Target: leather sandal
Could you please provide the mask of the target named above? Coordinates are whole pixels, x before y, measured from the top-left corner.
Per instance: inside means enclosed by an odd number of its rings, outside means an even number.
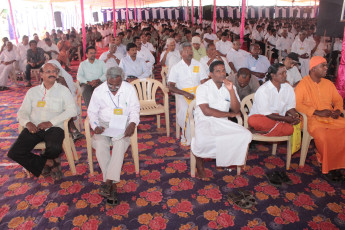
[[[282,183],[285,183],[291,185],[293,184],[293,182],[288,176],[286,173],[287,172],[282,171],[281,172],[277,172],[280,177],[282,181]]]
[[[100,195],[107,198],[111,196],[110,195],[111,185],[107,184],[105,184],[101,185],[101,186],[98,193]]]
[[[272,172],[270,173],[266,173],[265,175],[268,180],[270,184],[276,187],[280,187],[282,184],[282,180],[278,173],[279,172]]]
[[[244,190],[242,189],[238,189],[238,193],[242,194],[248,202],[252,204],[253,205],[257,205],[257,204],[256,200],[251,191]]]
[[[227,198],[234,204],[243,209],[249,209],[254,205],[248,201],[241,193],[234,191],[232,191],[228,193],[228,197]]]
[[[117,205],[118,201],[117,196],[117,191],[115,190],[113,190],[110,192],[110,196],[108,198],[106,203],[111,206],[113,206]]]

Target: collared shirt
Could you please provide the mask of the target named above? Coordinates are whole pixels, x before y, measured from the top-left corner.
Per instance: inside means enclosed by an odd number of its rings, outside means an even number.
[[[208,62],[211,58],[208,56],[206,56],[201,58],[200,63],[203,64],[204,68],[206,71],[206,72],[208,76],[210,72],[209,68],[209,65],[207,64]],[[230,74],[231,70],[231,69],[228,63],[227,64],[227,60],[223,57],[221,57],[222,61],[224,62],[225,68],[227,74]],[[214,62],[218,60],[218,59],[215,58],[212,62]]]
[[[41,48],[46,52],[52,51],[56,51],[57,53],[61,53],[60,52],[57,46],[58,45],[53,44],[50,46],[46,45]],[[52,59],[57,59],[58,54],[56,54],[52,52],[51,55],[52,55]]]
[[[88,59],[84,60],[86,61],[81,62],[79,66],[77,75],[77,79],[80,83],[84,83],[85,84],[89,81],[100,79],[101,81],[105,81],[106,77],[105,75],[107,70],[107,68],[104,62],[97,59],[94,60],[94,63],[90,63]]]
[[[122,39],[122,44],[126,45],[125,46],[129,43],[132,43],[133,41],[133,37],[127,38],[127,36]]]
[[[144,59],[136,57],[136,59],[134,62],[132,59],[128,54],[126,57],[122,58],[119,65],[123,70],[127,80],[127,76],[134,76],[138,78],[145,78],[149,77],[152,71],[148,68],[146,63]]]
[[[206,53],[206,49],[204,47],[200,47],[197,51],[194,47],[192,47],[193,53],[193,59],[196,59],[194,60],[200,61],[201,58],[207,55]]]
[[[171,82],[176,83],[176,87],[179,89],[194,87],[200,85],[200,83],[203,79],[207,79],[208,77],[204,68],[202,64],[196,60],[192,59],[191,64],[188,66],[183,59],[173,66],[169,74],[169,80],[167,81]]]
[[[286,79],[290,84],[292,86],[296,83],[300,81],[302,78],[301,74],[295,65],[291,69],[287,70],[287,79]]]
[[[19,110],[17,115],[20,125],[25,127],[28,122],[31,122],[37,126],[39,123],[50,121],[54,127],[59,127],[63,129],[63,124],[66,119],[77,116],[77,109],[73,98],[71,93],[68,88],[56,82],[48,91],[44,86],[44,82],[42,84],[29,89]],[[38,107],[38,101],[45,101],[44,107]]]
[[[284,51],[285,50],[289,50],[291,47],[292,43],[291,39],[282,37],[281,37],[279,38],[278,39],[276,45],[276,49]]]
[[[152,69],[155,62],[155,59],[151,52],[146,48],[142,46],[139,52],[139,49],[137,52],[137,57],[140,58],[144,59],[145,63],[146,61],[147,66],[151,71],[150,75],[151,73],[152,75]]]
[[[110,67],[115,67],[119,66],[115,59],[113,58],[111,58],[106,61],[108,62],[105,62],[107,69],[112,68]],[[102,53],[100,57],[99,56],[99,60],[104,61],[107,59],[107,55],[111,52],[107,51],[103,53]],[[116,56],[116,53],[113,55],[119,59],[121,59]]]
[[[206,39],[205,38],[213,41],[217,39],[217,38],[216,34],[212,33],[205,33],[203,39],[205,40]],[[208,43],[205,41],[204,40],[204,46],[205,46],[206,48]]]
[[[246,58],[251,54],[247,52],[241,49],[240,48],[237,52],[235,49],[231,48],[231,49],[228,53],[226,59],[227,57],[227,61],[233,63],[236,70],[237,71],[241,68],[246,66]]]
[[[293,43],[292,45],[291,52],[294,52],[300,55],[307,53],[309,56],[310,58],[312,48],[310,46],[310,42],[306,39],[302,42],[298,36]]]
[[[262,33],[260,33],[255,29],[254,31],[253,29],[252,35],[252,39],[259,41],[263,41],[264,35],[263,37]]]
[[[27,60],[27,52],[30,48],[29,44],[25,45],[24,46],[21,42],[18,46],[18,47],[17,51],[21,60]]]
[[[176,64],[177,62],[181,60],[181,56],[179,51],[175,50],[173,51],[171,53],[171,51],[167,54],[165,64],[165,66],[171,67],[172,64]],[[162,52],[160,56],[160,62],[161,62],[166,52],[166,50]]]
[[[229,51],[230,51],[233,46],[232,42],[228,41],[223,42],[221,39],[220,42],[219,40],[216,44],[216,47],[217,51],[218,51],[224,55],[227,55]]]
[[[146,48],[151,52],[155,52],[157,50],[153,47],[152,43],[148,42],[144,43],[146,44],[142,43],[142,46]]]
[[[270,35],[267,40],[269,43],[275,46],[277,42],[278,38],[278,36],[276,36]]]
[[[41,48],[37,47],[36,53],[35,54],[31,48],[27,50],[27,60],[28,62],[32,62],[37,63],[45,60],[44,54],[44,50]]]
[[[270,67],[270,63],[267,57],[262,55],[259,55],[258,59],[256,59],[251,55],[249,55],[246,59],[246,67],[252,71],[255,72],[262,73],[266,73],[269,67]]]
[[[0,57],[0,62],[8,62],[16,60],[19,60],[19,56],[17,52],[12,48],[12,50],[10,51],[8,51],[7,46],[1,54]]]
[[[280,85],[280,89],[278,93],[277,88],[273,85],[271,81],[268,81],[259,87],[255,94],[254,98],[254,102],[251,110],[249,116],[256,114],[269,115],[275,113],[279,114],[281,116],[285,116],[286,112],[291,109],[296,107],[295,93],[292,87],[288,83],[284,83]]]
[[[106,82],[103,83],[98,87],[93,92],[87,113],[90,120],[90,126],[94,129],[98,126],[105,123],[109,123],[112,116],[114,116],[114,108],[120,109],[119,108],[123,109],[123,115],[128,116],[127,124],[133,122],[138,126],[140,119],[140,105],[135,88],[129,83],[122,81],[121,86],[115,96],[111,92]]]
[[[120,59],[121,59],[127,55],[126,46],[122,44],[121,43],[118,47],[117,45],[117,49],[115,53],[115,56],[119,58]]]
[[[43,50],[43,48],[46,44],[43,40],[39,40],[37,43],[37,47],[42,48]]]
[[[253,74],[251,77],[249,82],[247,86],[243,87],[240,86],[238,82],[238,77],[233,75],[228,79],[233,83],[237,90],[237,92],[239,96],[240,100],[241,100],[245,97],[253,93],[255,93],[260,86],[259,82],[255,76]]]

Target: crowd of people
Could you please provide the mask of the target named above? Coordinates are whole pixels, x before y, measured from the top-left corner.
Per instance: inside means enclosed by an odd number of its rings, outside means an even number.
[[[85,60],[80,62],[76,78],[80,87],[93,135],[92,142],[103,176],[104,183],[99,191],[112,206],[117,203],[116,183],[120,182],[121,169],[125,152],[130,144],[129,140],[140,120],[140,103],[135,89],[131,82],[138,79],[142,81],[153,76],[157,65],[167,69],[167,89],[176,99],[176,121],[181,128],[181,145],[190,147],[195,156],[198,177],[205,178],[204,158],[214,158],[218,167],[240,166],[245,164],[249,144],[252,140],[252,133],[268,136],[289,136],[293,134],[294,126],[301,123],[300,112],[308,116],[308,131],[314,137],[318,159],[322,166],[322,172],[329,181],[336,182],[345,179],[340,169],[345,169],[345,142],[340,141],[345,130],[345,120],[341,115],[343,111],[343,100],[332,82],[326,79],[328,65],[325,57],[337,55],[341,52],[342,40],[338,38],[331,48],[328,38],[317,36],[315,32],[315,19],[263,19],[246,21],[243,45],[240,38],[240,25],[238,20],[227,19],[216,21],[216,32],[212,29],[210,20],[199,25],[173,20],[144,21],[140,23],[132,21],[128,30],[125,23],[118,23],[115,37],[112,23],[87,26]],[[8,90],[7,82],[12,71],[17,78],[23,77],[29,89],[18,112],[18,122],[25,128],[9,151],[8,156],[36,176],[45,175],[61,178],[59,156],[62,150],[63,132],[63,121],[70,118],[69,127],[74,139],[79,139],[84,137],[75,127],[73,122],[81,113],[74,101],[76,90],[72,76],[68,72],[72,60],[80,60],[83,54],[82,35],[72,28],[64,33],[60,30],[45,33],[42,41],[36,33],[31,41],[24,35],[21,43],[16,47],[4,37],[0,58],[0,91]],[[249,130],[234,122],[234,118],[240,115],[240,105],[243,98],[254,94],[254,102],[249,114]],[[195,137],[192,138],[187,108],[194,99],[196,103],[195,116]],[[42,84],[31,87],[31,69],[40,69]],[[46,149],[40,156],[31,153],[34,146],[41,141],[46,142]],[[97,47],[110,49],[96,58]],[[279,178],[272,178],[271,183],[279,183]],[[110,155],[110,143],[114,146]]]

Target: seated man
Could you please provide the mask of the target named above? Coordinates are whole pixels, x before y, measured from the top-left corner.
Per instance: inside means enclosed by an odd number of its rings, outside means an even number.
[[[270,62],[266,56],[260,55],[261,54],[261,50],[259,44],[252,44],[250,47],[250,53],[251,53],[246,59],[245,67],[249,69],[251,72],[251,74],[256,76],[258,80],[262,83],[264,80],[265,75],[267,71],[270,66]]]
[[[134,37],[133,39],[133,43],[136,44],[137,48],[137,57],[140,58],[144,59],[144,60],[146,63],[148,68],[151,70],[150,74],[151,76],[153,68],[155,61],[155,59],[151,52],[146,48],[142,46],[142,43],[140,37]]]
[[[207,75],[209,75],[209,67],[211,64],[212,63],[216,61],[220,61],[224,62],[224,64],[226,71],[227,75],[229,75],[231,71],[231,70],[227,62],[226,58],[223,57],[219,55],[214,44],[209,44],[206,50],[207,54],[207,56],[201,58],[200,63],[202,63],[204,65],[204,69],[206,70]]]
[[[117,185],[120,181],[121,170],[123,163],[124,155],[127,150],[130,143],[130,136],[135,132],[135,127],[139,124],[140,114],[140,106],[135,88],[130,84],[124,81],[125,75],[121,68],[117,67],[111,67],[106,74],[107,80],[97,88],[92,96],[90,104],[87,111],[90,121],[90,125],[95,134],[92,138],[92,144],[96,151],[96,156],[102,171],[104,183],[100,190],[100,194],[108,199],[107,203],[114,206],[117,202]],[[120,132],[112,136],[103,133],[107,128],[111,128],[114,123]],[[110,156],[110,142],[113,144],[112,153]]]
[[[44,63],[45,62],[44,51],[42,48],[37,47],[37,43],[35,40],[31,40],[29,43],[30,48],[27,52],[27,62],[25,74],[26,80],[27,82],[26,87],[31,87],[31,70],[34,69],[40,68]]]
[[[233,46],[233,45],[228,39],[228,34],[227,32],[223,32],[221,35],[221,40],[220,40],[215,44],[216,46],[217,51],[219,52],[218,54],[223,57],[226,57],[229,52]]]
[[[299,33],[292,45],[291,50],[291,52],[297,53],[299,56],[299,63],[301,63],[300,69],[301,71],[301,76],[303,77],[309,74],[309,63],[311,55],[311,52],[314,47],[308,39],[306,39],[307,35],[307,32],[304,30]]]
[[[193,59],[197,60],[195,61],[200,61],[202,57],[206,56],[206,49],[203,47],[201,47],[201,41],[200,37],[196,36],[195,35],[192,39],[192,44],[193,48],[192,46],[193,54]]]
[[[75,33],[72,31],[70,36],[69,39],[69,40],[71,47],[69,51],[69,61],[71,62],[73,60],[78,60],[78,48],[81,47],[81,44],[76,37]],[[80,56],[82,56],[82,53],[80,49]]]
[[[150,70],[147,65],[144,59],[137,57],[137,46],[133,43],[128,43],[128,44],[126,48],[128,54],[126,57],[122,58],[119,65],[123,70],[125,74],[125,79],[129,82],[139,78],[140,79],[148,78],[150,75],[152,71],[152,69]]]
[[[245,67],[246,63],[246,58],[250,55],[248,52],[241,49],[240,50],[241,46],[240,38],[238,37],[237,36],[233,43],[233,46],[228,53],[226,57],[230,67],[231,68],[233,73],[237,74],[237,71],[241,68]]]
[[[195,92],[197,87],[208,79],[205,69],[201,63],[193,59],[193,54],[192,47],[190,43],[183,43],[180,47],[180,52],[182,60],[173,66],[170,72],[168,82],[169,89],[171,92],[176,94],[176,121],[182,129],[181,141],[181,145],[185,146],[189,146],[191,142],[191,136],[189,124],[187,115],[187,111],[189,103],[194,99]]]
[[[238,74],[230,76],[229,80],[233,83],[236,88],[239,97],[241,101],[247,96],[253,93],[255,93],[260,86],[259,82],[255,76],[252,76],[250,70],[246,68],[240,68],[237,73]]]
[[[283,63],[287,70],[287,81],[291,86],[296,87],[299,82],[302,78],[300,73],[298,69],[297,70],[297,65],[301,64],[299,62],[298,54],[292,52],[288,54],[284,60]]]
[[[0,55],[0,91],[8,90],[9,89],[7,86],[8,78],[10,73],[13,69],[13,63],[19,59],[17,52],[13,49],[13,45],[12,42],[8,41],[6,43],[6,47]]]
[[[207,47],[207,45],[212,44],[210,43],[214,44],[214,40],[218,39],[217,38],[216,34],[214,33],[213,32],[213,28],[212,30],[211,26],[208,26],[206,30],[206,32],[203,37],[204,41],[204,46]]]
[[[49,56],[49,60],[53,59],[57,59],[59,53],[59,49],[58,49],[57,45],[53,44],[50,38],[46,38],[44,39],[45,43],[45,47],[44,45],[43,48],[42,48],[47,55]]]
[[[83,98],[86,106],[88,107],[89,105],[92,94],[95,88],[102,83],[105,79],[105,75],[107,68],[104,62],[97,59],[96,58],[96,51],[95,47],[90,47],[86,48],[86,55],[87,59],[84,61],[80,63],[78,70],[77,76],[77,80],[79,81],[82,93]]]
[[[28,49],[30,49],[29,43],[28,36],[24,35],[22,39],[22,43],[19,44],[17,49],[19,56],[19,68],[22,73],[24,73],[26,68],[27,62],[27,53]]]
[[[167,48],[166,50],[161,53],[160,58],[161,58],[160,61],[162,66],[167,66],[168,68],[168,72],[170,72],[172,66],[181,60],[181,56],[179,50],[175,50],[175,40],[172,38],[168,38],[166,42]]]
[[[281,37],[278,38],[276,45],[276,49],[281,51],[281,54],[284,59],[288,54],[288,50],[292,49],[291,48],[292,42],[290,38],[288,37],[288,33],[286,29],[285,28],[281,34]]]
[[[309,67],[310,71],[310,74],[302,79],[297,86],[295,90],[296,96],[296,107],[298,111],[307,115],[308,119],[308,131],[314,139],[317,150],[317,160],[322,163],[322,173],[327,175],[325,176],[332,181],[344,180],[344,178],[341,174],[340,169],[345,169],[345,142],[343,142],[345,130],[345,119],[339,115],[343,112],[343,100],[332,82],[324,78],[327,72],[327,61],[322,57],[316,56],[311,58]]]
[[[293,88],[286,82],[286,69],[284,65],[280,63],[276,63],[269,67],[265,83],[256,91],[252,108],[251,108],[248,120],[248,125],[256,131],[256,132],[266,136],[291,136],[294,130],[293,125],[297,124],[300,122],[298,113],[295,108],[296,103],[295,100],[295,96]]]
[[[148,42],[147,40],[147,36],[144,32],[140,37],[142,44],[142,46],[146,48],[154,55],[154,54],[156,51],[157,50],[153,47],[152,43]]]
[[[117,45],[116,47],[115,43],[109,43],[109,50],[101,54],[100,58],[98,59],[105,62],[107,69],[111,68],[112,67],[117,67],[119,65],[120,61],[121,58],[118,58],[116,55]]]
[[[115,37],[113,41],[117,47],[115,55],[121,60],[122,58],[126,56],[127,52],[126,51],[126,46],[121,43],[121,39],[118,35],[117,37]]]
[[[52,172],[52,176],[57,179],[61,178],[62,174],[59,167],[60,163],[58,158],[62,151],[62,144],[65,137],[64,135],[63,124],[65,120],[77,115],[76,105],[70,102],[74,101],[69,89],[56,82],[58,76],[59,70],[55,65],[48,63],[41,68],[43,82],[41,85],[31,88],[27,93],[17,115],[19,124],[25,128],[19,135],[17,140],[13,144],[8,153],[9,158],[17,162],[37,177],[41,175],[44,168],[43,175]],[[44,141],[46,146],[44,153],[40,155],[33,154],[31,151],[38,143]]]
[[[196,95],[195,126],[195,138],[192,139],[191,149],[196,158],[196,165],[198,174],[201,178],[205,177],[204,167],[202,158],[215,158],[217,167],[228,167],[232,165],[244,165],[247,153],[248,145],[252,139],[252,133],[245,128],[227,119],[234,118],[240,111],[240,104],[236,89],[230,81],[226,79],[226,73],[223,61],[215,61],[210,66],[210,75],[212,79],[201,85],[197,88]],[[230,108],[232,112],[229,112]]]

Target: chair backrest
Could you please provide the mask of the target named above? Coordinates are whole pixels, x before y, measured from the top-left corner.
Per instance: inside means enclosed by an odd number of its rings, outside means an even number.
[[[189,104],[188,109],[188,113],[190,125],[191,133],[191,137],[195,137],[195,130],[194,115],[194,111],[196,107],[196,101],[194,100]]]
[[[162,67],[161,75],[162,79],[162,83],[165,87],[167,85],[167,81],[168,67],[166,66],[164,67]]]
[[[131,83],[135,88],[137,92],[138,97],[141,104],[146,101],[151,101],[149,102],[156,101],[156,93],[158,88],[162,88],[161,89],[163,92],[165,97],[167,97],[167,93],[165,92],[165,88],[162,83],[157,80],[148,78],[144,79],[137,79],[131,82]]]
[[[245,97],[241,102],[241,112],[243,116],[244,120],[244,127],[247,128],[248,128],[248,115],[253,105],[254,95],[255,95],[254,93]]]
[[[80,113],[82,113],[82,104],[81,100],[82,96],[80,85],[78,81],[76,82],[74,82],[74,83],[76,90],[76,96],[75,100],[80,109]]]

